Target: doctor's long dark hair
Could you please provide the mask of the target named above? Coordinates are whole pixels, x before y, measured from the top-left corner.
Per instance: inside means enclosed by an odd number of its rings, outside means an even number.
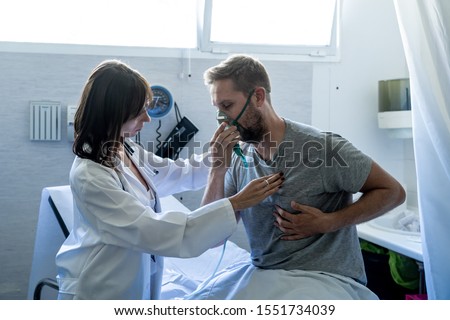
[[[74,138],[73,151],[79,157],[89,159],[108,167],[114,167],[116,163],[116,152],[123,142],[121,135],[121,128],[125,122],[138,116],[152,98],[152,93],[149,84],[141,74],[124,63],[117,60],[106,60],[97,66],[92,72],[85,85],[75,117],[74,126],[75,134]]]

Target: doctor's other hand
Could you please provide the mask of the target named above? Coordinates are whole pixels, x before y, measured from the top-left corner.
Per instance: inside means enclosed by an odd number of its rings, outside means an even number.
[[[229,197],[229,199],[235,211],[237,211],[248,208],[255,205],[259,203],[267,197],[277,192],[281,187],[285,179],[282,172],[278,173],[265,176],[255,179],[251,181],[239,192],[233,196]]]
[[[236,126],[229,126],[228,127],[226,123],[222,123],[216,130],[210,142],[209,154],[211,162],[213,168],[218,169],[222,169],[226,170],[230,165],[233,148],[239,141],[240,136]]]
[[[279,228],[284,234],[281,238],[283,240],[296,240],[308,237],[317,234],[329,232],[331,231],[330,219],[333,215],[325,213],[318,209],[310,206],[300,204],[292,200],[291,206],[295,213],[291,213],[278,206],[274,206],[276,210],[273,213],[275,220],[274,225]]]

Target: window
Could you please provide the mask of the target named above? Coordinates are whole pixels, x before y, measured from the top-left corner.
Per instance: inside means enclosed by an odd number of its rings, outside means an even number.
[[[156,49],[199,49],[197,57],[209,53],[220,53],[243,52],[261,54],[286,54],[297,57],[317,57],[326,61],[332,60],[338,53],[339,0],[127,0],[13,0],[0,11],[0,50],[14,50],[18,46],[25,46],[25,52],[51,52],[92,54],[111,53],[130,55],[144,55],[155,54]],[[180,55],[177,50],[166,50],[161,54]]]
[[[288,53],[305,54],[318,56],[335,55],[337,46],[338,6],[337,0],[208,0],[204,0],[204,19],[201,23],[203,29],[201,34],[200,47],[203,51],[220,52],[240,52],[245,51],[263,53]]]
[[[0,11],[0,41],[43,43],[126,46],[178,48],[195,48],[197,41],[196,37],[197,19],[196,0],[76,0],[72,1],[50,0],[15,0],[8,2],[8,6]]]

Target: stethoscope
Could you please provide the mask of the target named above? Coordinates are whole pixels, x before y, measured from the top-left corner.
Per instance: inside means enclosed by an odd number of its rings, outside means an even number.
[[[132,158],[134,152],[135,152],[133,148],[129,143],[125,141],[124,144],[125,151],[127,152],[131,159],[131,156]],[[150,172],[153,176],[157,175],[159,172],[159,171],[153,168],[150,168],[151,171]]]

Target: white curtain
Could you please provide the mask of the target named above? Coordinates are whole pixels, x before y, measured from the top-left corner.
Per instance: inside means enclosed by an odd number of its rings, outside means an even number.
[[[394,0],[399,25],[410,77],[411,95],[413,122],[413,136],[418,184],[419,207],[421,214],[422,244],[428,299],[450,299],[450,0]]]

